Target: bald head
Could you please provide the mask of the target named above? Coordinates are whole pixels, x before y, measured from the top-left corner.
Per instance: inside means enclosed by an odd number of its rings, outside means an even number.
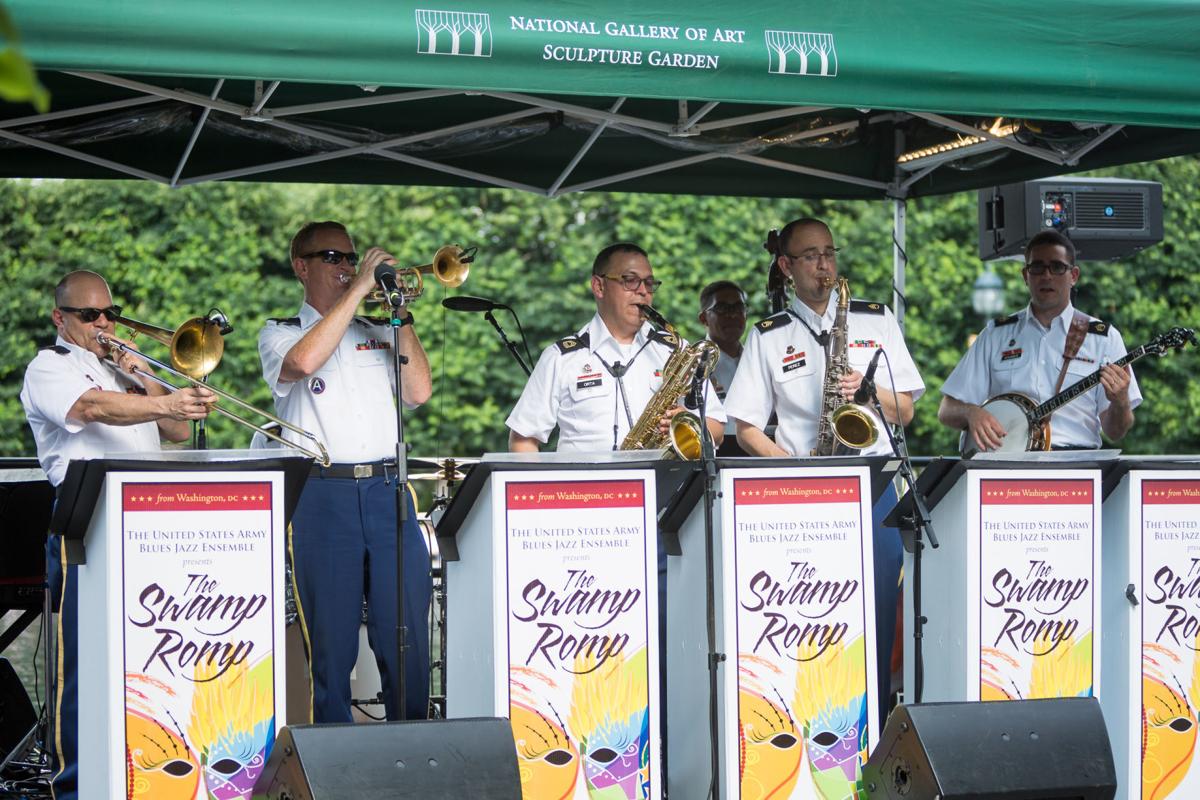
[[[100,307],[105,307],[111,304],[111,294],[107,283],[104,278],[97,273],[85,270],[80,270],[69,273],[60,280],[55,289],[55,307],[71,306],[76,307],[86,304],[79,298],[84,297],[92,297],[98,293],[102,293],[110,299]]]
[[[814,230],[820,230],[827,234],[831,233],[828,227],[822,220],[814,218],[801,218],[789,222],[780,232],[780,243],[784,252],[789,252],[788,248],[793,238],[802,233]]]

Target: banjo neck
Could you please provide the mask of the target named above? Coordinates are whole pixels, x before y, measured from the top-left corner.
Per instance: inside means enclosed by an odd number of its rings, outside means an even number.
[[[1072,401],[1098,384],[1100,380],[1101,370],[1098,370],[1073,384],[1051,398],[1032,409],[1029,413],[1031,423],[1038,423],[1050,416],[1056,410]],[[1123,357],[1112,363],[1116,366],[1122,367],[1132,363],[1147,354],[1147,345],[1142,345],[1129,352]]]

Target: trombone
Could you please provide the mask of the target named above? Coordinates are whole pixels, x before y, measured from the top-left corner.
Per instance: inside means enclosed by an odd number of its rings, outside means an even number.
[[[473,247],[465,249],[457,245],[445,245],[437,250],[431,263],[403,269],[396,269],[397,284],[407,303],[421,296],[424,289],[423,275],[430,274],[441,284],[449,288],[458,287],[466,281],[469,273],[469,266],[474,260],[477,248]],[[388,303],[386,296],[381,289],[375,289],[364,298],[364,303]],[[352,279],[344,273],[341,279],[343,283],[349,283]]]
[[[163,370],[186,380],[192,386],[202,386],[220,397],[267,419],[271,425],[277,425],[311,441],[314,449],[310,449],[287,440],[267,426],[259,426],[242,416],[214,404],[213,410],[288,447],[296,449],[325,466],[329,466],[331,462],[325,447],[314,435],[246,402],[239,398],[205,383],[204,378],[216,368],[223,354],[223,333],[228,332],[228,326],[220,312],[211,312],[208,316],[189,319],[173,331],[118,315],[113,321],[136,333],[142,333],[170,348],[170,365],[116,341],[103,333],[98,333],[96,338],[99,343],[122,352],[131,353]],[[181,388],[147,371],[135,368],[134,373],[147,378],[172,391]]]

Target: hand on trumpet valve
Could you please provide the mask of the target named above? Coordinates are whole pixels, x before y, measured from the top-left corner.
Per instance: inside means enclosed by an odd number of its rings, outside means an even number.
[[[203,386],[190,386],[163,396],[163,400],[166,405],[167,414],[171,419],[186,421],[203,419],[208,416],[216,402],[217,398],[213,392]]]

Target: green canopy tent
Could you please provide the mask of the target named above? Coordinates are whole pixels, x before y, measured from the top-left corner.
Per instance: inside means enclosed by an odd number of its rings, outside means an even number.
[[[94,178],[134,176],[175,186],[217,180],[498,186],[553,196],[584,190],[802,197],[895,199],[898,242],[903,243],[903,199],[1200,151],[1200,4],[1191,0],[1066,0],[1052,6],[1021,0],[798,3],[773,0],[679,3],[432,0],[423,8],[379,0],[245,0],[223,4],[176,0],[7,0],[23,44],[54,99],[46,115],[12,104],[0,107],[0,176]]]

